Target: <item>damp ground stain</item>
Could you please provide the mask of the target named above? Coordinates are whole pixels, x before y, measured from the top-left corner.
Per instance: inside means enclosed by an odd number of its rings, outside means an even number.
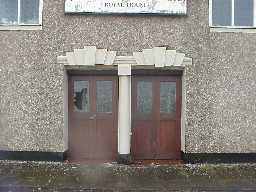
[[[0,191],[14,192],[45,191],[51,191],[70,192],[68,191],[117,192],[122,191],[126,192],[137,191],[141,192],[154,191],[256,191],[256,164],[204,164],[166,165],[129,165],[105,164],[93,165],[45,162],[28,162],[6,161],[0,161]]]

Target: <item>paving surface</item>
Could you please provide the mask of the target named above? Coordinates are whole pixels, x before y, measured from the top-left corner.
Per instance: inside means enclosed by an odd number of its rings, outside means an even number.
[[[185,165],[165,165],[129,166],[112,164],[90,165],[59,163],[29,162],[0,161],[0,191],[13,192],[47,191],[48,192],[53,191],[68,192],[73,191],[78,192],[82,191],[91,192],[131,192],[136,191],[140,192],[167,191],[251,191],[256,191],[256,164],[221,164],[215,165],[211,164]]]

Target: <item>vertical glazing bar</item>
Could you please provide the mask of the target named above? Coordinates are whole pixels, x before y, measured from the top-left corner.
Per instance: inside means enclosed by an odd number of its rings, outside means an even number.
[[[209,26],[212,27],[212,0],[209,0]]]
[[[253,26],[256,27],[256,0],[254,0],[253,3]]]
[[[39,0],[39,23],[37,24],[42,25],[42,21],[43,7],[43,0]]]
[[[235,15],[234,10],[235,10],[234,3],[235,0],[231,0],[232,2],[232,19],[231,17],[232,21],[231,25],[234,26],[234,22],[235,24],[234,19],[234,13]]]
[[[20,20],[21,12],[21,2],[20,1],[22,0],[18,0],[18,25],[20,25],[20,24],[21,18]]]

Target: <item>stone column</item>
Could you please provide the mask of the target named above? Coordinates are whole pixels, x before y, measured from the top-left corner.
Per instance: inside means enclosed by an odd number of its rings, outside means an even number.
[[[119,101],[118,122],[118,154],[119,152],[118,163],[130,164],[131,160],[130,152],[131,148],[131,75],[128,73],[119,73]]]

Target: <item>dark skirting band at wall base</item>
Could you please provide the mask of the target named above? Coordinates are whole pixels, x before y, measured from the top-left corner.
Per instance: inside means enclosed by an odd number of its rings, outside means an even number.
[[[0,160],[11,160],[30,161],[52,161],[61,162],[65,160],[66,158],[66,152],[49,152],[31,151],[0,151]]]
[[[182,152],[182,159],[184,163],[190,163],[194,164],[199,163],[256,163],[256,153],[186,153]],[[29,151],[0,151],[0,160],[9,160],[32,161],[51,161],[62,162],[67,159],[67,152],[51,152]],[[117,161],[120,164],[132,164],[133,160],[131,155],[129,154],[118,154]]]
[[[182,158],[185,164],[186,163],[190,163],[194,164],[199,163],[256,163],[256,153],[182,153]]]

